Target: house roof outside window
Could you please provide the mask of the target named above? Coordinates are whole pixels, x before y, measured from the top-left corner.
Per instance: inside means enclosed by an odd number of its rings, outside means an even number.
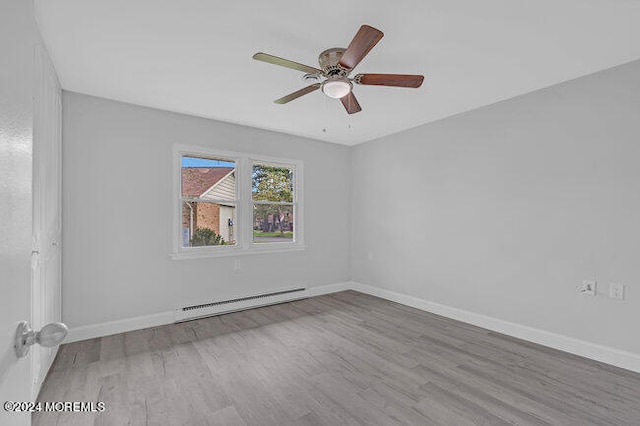
[[[186,198],[215,198],[212,193],[213,187],[220,184],[225,178],[232,179],[235,169],[231,167],[182,167],[182,196]],[[232,183],[235,191],[235,182]]]

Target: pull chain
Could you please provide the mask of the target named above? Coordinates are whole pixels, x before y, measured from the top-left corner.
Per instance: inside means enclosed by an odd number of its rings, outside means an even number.
[[[324,110],[324,115],[323,113],[325,123],[323,129],[322,128],[323,133],[326,133],[327,131],[327,111],[328,113],[327,104],[327,96],[323,96]]]

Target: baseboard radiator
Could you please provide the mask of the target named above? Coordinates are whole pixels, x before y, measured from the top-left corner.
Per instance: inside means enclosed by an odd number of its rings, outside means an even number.
[[[307,289],[302,287],[291,288],[278,290],[260,294],[237,298],[177,308],[175,312],[174,322],[180,322],[238,311],[264,306],[282,303],[306,298],[310,297]]]

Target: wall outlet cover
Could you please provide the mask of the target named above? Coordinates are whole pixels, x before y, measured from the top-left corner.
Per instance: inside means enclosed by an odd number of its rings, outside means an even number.
[[[610,283],[609,286],[609,296],[611,299],[624,300],[624,284],[618,283]]]

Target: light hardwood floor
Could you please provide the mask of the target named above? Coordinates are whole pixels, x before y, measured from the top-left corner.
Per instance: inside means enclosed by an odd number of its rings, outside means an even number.
[[[360,293],[349,291],[300,301],[94,339],[62,346],[42,389],[39,401],[102,401],[107,405],[104,413],[40,413],[33,416],[34,425],[385,425],[405,424],[418,425],[640,425],[640,375],[631,372],[516,339]]]

